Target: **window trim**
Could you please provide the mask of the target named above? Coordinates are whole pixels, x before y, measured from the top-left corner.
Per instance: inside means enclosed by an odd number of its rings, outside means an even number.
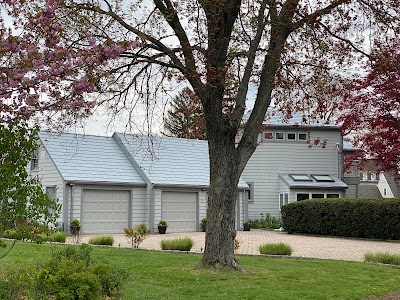
[[[39,169],[39,157],[40,151],[39,147],[36,147],[32,154],[31,161],[31,171],[35,171]]]
[[[289,204],[289,193],[285,192],[287,193],[279,193],[278,204],[280,210],[284,205]]]
[[[254,203],[254,182],[246,182],[249,186],[249,190],[246,190],[246,194],[248,203]]]

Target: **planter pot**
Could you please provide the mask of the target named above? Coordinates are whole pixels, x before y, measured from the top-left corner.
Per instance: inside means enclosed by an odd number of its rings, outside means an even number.
[[[160,234],[165,234],[166,232],[167,227],[165,226],[158,226],[159,235]]]
[[[206,225],[205,224],[201,224],[201,228],[202,232],[206,232]]]
[[[244,224],[243,227],[243,231],[250,231],[250,224]]]
[[[76,226],[72,225],[70,227],[70,233],[73,235],[78,235],[80,231],[80,226]]]

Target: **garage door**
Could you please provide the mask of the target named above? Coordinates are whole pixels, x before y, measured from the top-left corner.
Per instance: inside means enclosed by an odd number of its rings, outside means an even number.
[[[123,233],[123,228],[128,226],[128,213],[130,193],[129,191],[100,190],[83,190],[83,197],[82,222],[82,233]]]
[[[196,215],[197,217],[197,193],[171,192],[162,192],[162,219],[167,221],[168,227],[167,231],[171,232],[188,231],[196,231],[197,220]]]

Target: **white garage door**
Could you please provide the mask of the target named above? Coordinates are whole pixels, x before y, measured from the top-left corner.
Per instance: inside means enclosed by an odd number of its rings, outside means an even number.
[[[162,219],[168,222],[168,227],[167,231],[171,232],[188,231],[196,231],[196,226],[197,206],[196,202],[197,197],[197,193],[181,192],[162,192]]]
[[[128,213],[130,193],[129,191],[99,190],[84,190],[83,193],[82,226],[82,233],[123,233],[123,228],[128,226]]]

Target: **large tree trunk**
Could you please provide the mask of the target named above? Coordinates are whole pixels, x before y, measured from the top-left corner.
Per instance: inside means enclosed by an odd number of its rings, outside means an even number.
[[[212,134],[209,138],[210,174],[210,188],[208,197],[207,220],[205,250],[200,266],[212,266],[218,269],[227,268],[241,269],[240,265],[236,260],[234,254],[234,240],[236,236],[235,223],[235,217],[236,203],[238,196],[238,183],[241,172],[238,169],[237,151],[233,139],[226,136],[217,136]],[[212,141],[218,138],[220,142]]]

